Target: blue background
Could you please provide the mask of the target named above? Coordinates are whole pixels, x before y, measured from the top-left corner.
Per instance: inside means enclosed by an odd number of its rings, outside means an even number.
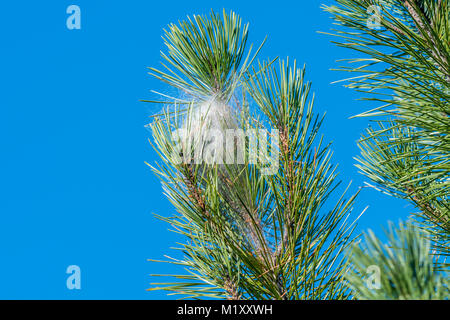
[[[316,111],[328,113],[322,132],[334,143],[334,162],[340,164],[341,177],[345,184],[353,180],[350,192],[355,192],[365,179],[354,166],[353,157],[359,154],[355,142],[368,123],[367,119],[347,119],[368,107],[356,98],[359,94],[331,82],[348,76],[329,69],[337,66],[336,59],[351,57],[352,52],[330,44],[331,37],[316,32],[331,29],[332,19],[319,8],[322,1],[99,1],[4,1],[0,13],[0,138],[0,299],[167,299],[165,292],[148,292],[152,273],[183,272],[175,267],[149,262],[148,258],[161,259],[179,239],[167,230],[168,226],[152,217],[152,212],[164,215],[172,214],[172,208],[162,194],[159,182],[143,161],[153,162],[157,159],[147,141],[149,134],[143,126],[149,121],[148,116],[160,110],[156,107],[138,100],[156,98],[148,90],[167,91],[167,87],[147,75],[147,66],[159,66],[159,50],[164,50],[161,38],[163,27],[190,14],[208,14],[211,8],[217,11],[233,9],[250,23],[250,42],[259,43],[268,34],[268,41],[261,53],[261,58],[290,56],[307,65],[307,76],[313,83],[313,89],[316,93]],[[372,227],[378,234],[387,221],[406,217],[412,209],[404,202],[366,188],[359,198],[355,210],[356,214],[370,206],[360,220],[358,232]],[[66,25],[66,9],[71,3],[81,7],[81,30],[67,30]],[[73,264],[81,267],[81,290],[67,290],[66,285],[66,268]]]

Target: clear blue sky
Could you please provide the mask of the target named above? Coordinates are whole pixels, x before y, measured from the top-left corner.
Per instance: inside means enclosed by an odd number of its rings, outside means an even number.
[[[146,141],[150,134],[144,129],[148,116],[160,110],[138,100],[154,98],[149,89],[163,91],[168,89],[147,75],[146,66],[157,66],[160,60],[159,53],[163,49],[162,30],[166,25],[192,14],[207,14],[211,10],[233,9],[250,23],[250,42],[259,42],[268,34],[268,41],[260,57],[288,56],[306,64],[309,78],[316,93],[316,111],[328,113],[322,132],[334,143],[334,161],[340,164],[341,179],[346,183],[353,179],[352,192],[366,180],[356,170],[353,157],[359,153],[355,143],[367,123],[367,119],[349,120],[349,116],[365,109],[364,102],[356,101],[358,94],[341,86],[329,83],[346,76],[329,70],[336,66],[335,59],[349,57],[351,53],[330,43],[331,38],[316,32],[329,30],[332,20],[320,8],[321,1],[114,1],[60,0],[56,1],[5,1],[0,12],[0,112],[0,299],[166,299],[165,292],[146,292],[153,273],[182,272],[174,267],[148,262],[148,258],[160,259],[178,239],[167,230],[168,226],[152,217],[152,212],[164,215],[172,214],[172,208],[162,194],[159,182],[145,165],[144,161],[154,162],[157,158]],[[371,206],[360,220],[358,231],[373,228],[377,233],[387,221],[406,217],[412,209],[405,203],[372,190],[364,190],[354,211],[359,212],[366,206]],[[76,3],[81,9],[81,30],[67,30],[66,25],[66,7]],[[66,285],[66,267],[77,264],[81,269],[81,290],[67,290]]]

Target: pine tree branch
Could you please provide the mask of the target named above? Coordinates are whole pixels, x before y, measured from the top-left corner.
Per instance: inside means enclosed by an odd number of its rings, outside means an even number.
[[[224,283],[224,288],[228,295],[228,300],[240,300],[241,298],[241,294],[239,294],[239,291],[237,286],[235,282],[228,278],[227,277]]]
[[[450,83],[450,67],[449,62],[444,53],[441,52],[437,42],[441,40],[436,38],[434,33],[430,26],[430,23],[423,20],[423,17],[425,17],[425,13],[418,5],[417,0],[404,0],[403,4],[406,8],[410,14],[418,30],[422,33],[422,36],[426,41],[424,31],[432,44],[430,50],[438,65],[439,70],[441,71],[448,82]],[[436,11],[440,5],[440,1],[437,6]]]
[[[287,299],[286,295],[287,291],[283,288],[281,281],[280,274],[276,271],[277,267],[277,260],[275,259],[275,255],[269,245],[260,219],[257,212],[249,210],[248,207],[240,203],[233,199],[233,195],[240,199],[236,194],[230,194],[227,191],[236,189],[235,182],[231,181],[229,177],[220,172],[219,175],[225,186],[222,194],[233,208],[243,218],[243,222],[246,230],[249,230],[251,240],[256,248],[255,255],[264,267],[262,275],[270,274],[270,275],[278,290],[278,295],[282,300]],[[234,179],[240,180],[241,175],[240,175]]]
[[[208,219],[210,216],[210,214],[206,206],[206,203],[203,195],[201,189],[197,187],[197,182],[195,177],[189,164],[184,164],[183,166],[185,174],[185,178],[184,181],[189,191],[189,193],[193,201],[200,209],[203,214],[204,217]]]
[[[187,238],[187,244],[181,244],[182,260],[174,260],[174,264],[186,267],[188,275],[174,275],[180,282],[164,284],[154,289],[162,289],[195,298],[206,297],[236,299],[348,299],[349,289],[343,278],[346,262],[343,250],[353,241],[352,233],[356,225],[347,223],[356,195],[347,200],[341,196],[326,212],[322,207],[339,184],[328,145],[324,147],[318,134],[323,118],[313,113],[313,99],[308,98],[311,83],[304,81],[305,69],[298,69],[295,60],[292,67],[288,61],[280,61],[279,69],[272,66],[273,60],[255,68],[249,51],[245,56],[247,25],[241,28],[241,19],[234,13],[224,14],[222,19],[213,12],[209,17],[195,16],[170,27],[165,36],[168,54],[161,54],[171,68],[163,72],[152,69],[154,76],[189,95],[184,101],[192,100],[182,113],[167,111],[162,118],[156,117],[151,126],[155,149],[163,161],[163,165],[152,168],[161,180],[166,195],[179,213],[176,217],[158,217],[172,224],[176,231]],[[211,101],[228,110],[236,108],[245,115],[241,118],[236,116],[234,129],[271,132],[272,142],[254,164],[247,159],[244,164],[179,164],[179,141],[174,138],[174,130],[190,127],[190,116],[195,120],[205,101]],[[237,88],[250,97],[242,101],[232,99]],[[195,131],[186,137],[203,135],[202,126],[194,124]],[[267,160],[275,172],[266,176]],[[282,142],[278,147],[278,134],[274,128],[280,129]],[[217,114],[213,113],[214,119],[220,118],[222,113],[216,108]],[[248,154],[250,147],[246,141],[244,148]],[[276,158],[267,159],[269,150]]]
[[[445,230],[450,233],[449,217],[443,213],[442,213],[436,208],[431,205],[428,201],[424,200],[420,192],[414,187],[409,185],[406,189],[408,196],[416,205],[428,219],[436,225],[439,226]]]
[[[275,254],[275,261],[278,261],[282,253],[283,249],[287,248],[289,239],[293,230],[292,211],[293,186],[294,180],[294,168],[293,170],[294,163],[290,149],[289,144],[289,134],[288,130],[286,126],[283,127],[279,126],[280,137],[281,145],[281,149],[282,155],[284,159],[286,176],[286,181],[287,187],[284,208],[285,222],[283,226],[283,234],[281,242],[277,246]]]

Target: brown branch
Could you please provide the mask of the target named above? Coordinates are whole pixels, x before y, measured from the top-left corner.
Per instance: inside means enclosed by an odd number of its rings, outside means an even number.
[[[263,227],[256,210],[250,211],[244,206],[233,199],[234,194],[229,194],[228,190],[234,190],[235,183],[220,171],[219,172],[219,177],[227,188],[222,188],[221,193],[222,195],[235,211],[239,213],[245,225],[249,232],[251,242],[255,245],[256,249],[255,255],[260,262],[262,263],[264,270],[260,276],[270,273],[271,280],[275,282],[281,299],[287,299],[287,291],[282,285],[282,279],[277,271],[275,271],[275,267],[277,267],[275,256],[269,245],[264,233]],[[230,285],[227,287],[231,290],[232,286]],[[268,267],[266,262],[269,262]]]
[[[285,198],[285,216],[286,222],[283,226],[283,236],[282,241],[278,244],[275,255],[275,260],[279,258],[282,252],[282,248],[286,248],[289,240],[289,236],[292,231],[293,227],[292,216],[292,203],[294,176],[294,164],[291,158],[291,153],[289,145],[289,140],[288,131],[286,127],[283,128],[279,127],[281,144],[281,151],[285,158],[286,175],[287,183],[287,198]]]
[[[403,3],[413,20],[420,33],[421,30],[425,31],[428,37],[432,41],[432,46],[431,51],[432,55],[436,61],[440,61],[444,66],[444,69],[438,62],[438,68],[445,76],[446,80],[450,82],[450,74],[448,69],[449,67],[449,62],[445,56],[445,55],[440,52],[438,48],[436,40],[440,40],[435,38],[431,28],[428,23],[425,23],[422,18],[420,14],[425,15],[425,14],[419,7],[420,13],[416,11],[417,3],[415,0],[404,0]]]
[[[409,197],[413,201],[426,217],[427,217],[435,224],[449,231],[450,231],[450,227],[449,222],[450,224],[448,217],[440,213],[439,210],[423,199],[422,195],[415,188],[411,186],[407,186],[406,189]]]
[[[267,241],[264,236],[262,224],[256,212],[250,212],[243,205],[239,203],[233,198],[236,194],[230,194],[229,190],[234,190],[235,186],[235,182],[233,181],[226,175],[221,171],[219,171],[219,178],[223,184],[219,186],[221,194],[231,207],[234,211],[238,212],[244,224],[250,235],[250,240],[254,245],[256,249],[255,255],[263,262],[263,255],[268,253],[270,249],[267,244]],[[258,236],[261,235],[262,239]]]
[[[241,294],[239,294],[239,291],[237,286],[236,283],[227,277],[224,283],[224,288],[228,295],[227,300],[240,300],[241,298]]]
[[[207,208],[206,204],[205,199],[201,191],[196,184],[196,179],[193,174],[190,166],[188,165],[184,165],[185,171],[185,175],[184,182],[188,189],[189,195],[194,201],[206,218],[210,218],[210,214]]]

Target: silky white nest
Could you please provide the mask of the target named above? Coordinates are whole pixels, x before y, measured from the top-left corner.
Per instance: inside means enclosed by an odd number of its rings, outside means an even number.
[[[225,153],[227,152],[225,143],[227,135],[227,131],[238,129],[238,125],[232,109],[225,103],[216,98],[212,98],[191,107],[183,122],[180,138],[182,142],[184,155],[187,151],[194,159],[194,163],[199,164],[203,162],[209,164],[223,164]],[[234,152],[234,145],[231,152]]]

